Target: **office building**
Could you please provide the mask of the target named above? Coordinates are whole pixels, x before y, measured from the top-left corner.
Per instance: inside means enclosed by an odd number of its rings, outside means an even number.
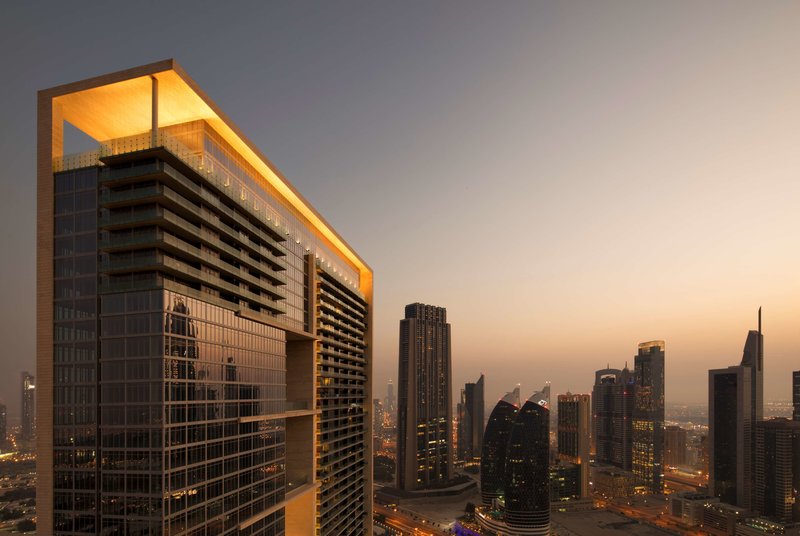
[[[34,439],[36,432],[36,414],[35,410],[36,404],[36,390],[33,376],[27,372],[22,372],[21,377],[21,440],[28,441]]]
[[[793,410],[793,420],[800,421],[800,370],[796,371],[793,371],[792,376]]]
[[[669,510],[670,515],[681,520],[682,523],[689,527],[694,527],[703,524],[703,513],[706,507],[719,503],[719,498],[713,498],[703,493],[692,491],[674,492],[668,496]]]
[[[398,425],[397,456],[397,485],[400,490],[411,491],[445,485],[452,480],[453,473],[452,430],[451,358],[450,325],[447,321],[445,308],[417,303],[405,306],[405,318],[400,321],[399,353]]]
[[[635,358],[635,380],[632,431],[632,470],[647,493],[663,493],[664,424],[665,342],[659,340],[640,343]]]
[[[506,394],[495,406],[490,416],[484,432],[481,459],[481,495],[483,504],[488,506],[496,499],[503,495],[508,442],[512,426],[519,410],[520,403],[519,386],[516,389]]]
[[[458,406],[458,459],[468,464],[479,461],[480,459],[484,428],[484,376],[483,373],[475,383],[467,383],[461,392],[462,396]]]
[[[384,406],[386,411],[393,413],[396,411],[396,399],[394,389],[394,384],[390,378],[387,385],[387,395]]]
[[[678,467],[686,465],[687,461],[687,430],[677,426],[666,426],[664,433],[664,463],[666,467]]]
[[[496,489],[498,470],[491,475],[481,475],[484,505],[490,498],[491,506],[484,506],[476,509],[476,518],[483,529],[491,533],[539,536],[549,534],[550,518],[550,502],[549,429],[550,414],[547,400],[549,395],[544,389],[533,394],[519,410],[514,403],[513,395],[509,394],[500,401],[490,417],[490,422],[498,425],[491,432],[488,426],[484,438],[487,445],[502,438],[508,430],[507,447],[502,451],[497,451],[492,459],[496,468],[504,467],[501,489]],[[488,476],[493,480],[484,484],[484,479]],[[508,429],[507,424],[512,416],[513,421]],[[505,459],[499,457],[504,453]]]
[[[750,421],[749,440],[751,446],[755,445],[756,439],[756,424],[763,420],[763,349],[764,341],[762,333],[762,311],[760,306],[758,312],[758,330],[749,330],[743,351],[743,355],[740,366],[749,367],[751,372],[750,377],[751,383],[750,409]],[[754,499],[752,495],[755,483],[754,481],[755,475],[754,471],[756,454],[755,449],[751,447],[749,463],[751,470],[749,485],[750,493],[750,507],[752,507]]]
[[[578,474],[578,484],[576,492],[578,498],[589,498],[590,452],[590,394],[568,394],[558,396],[557,437],[558,459],[563,462],[568,462],[577,466]]]
[[[708,437],[709,467],[709,494],[727,504],[749,509],[751,504],[751,476],[750,453],[752,444],[750,440],[751,418],[749,409],[751,405],[751,371],[749,367],[733,366],[728,368],[709,371],[709,433]]]
[[[781,418],[775,418],[756,423],[756,439],[755,448],[756,454],[754,495],[755,499],[754,510],[759,514],[774,521],[789,523],[800,522],[800,465],[800,422]]]
[[[5,404],[0,404],[0,449],[5,451],[7,447],[7,409]]]
[[[581,497],[581,466],[567,461],[559,460],[549,466],[550,494],[550,501],[560,503],[559,507],[564,504],[568,504],[573,502]]]
[[[750,330],[747,336],[740,365],[709,371],[709,493],[720,498],[724,502],[748,510],[754,508],[756,424],[763,419],[763,340],[761,316],[761,307],[758,311],[758,331]]]
[[[37,531],[42,534],[285,534],[356,535],[372,533],[371,270],[363,261],[172,59],[168,60],[41,91],[38,102],[37,331],[38,422],[37,453]],[[63,155],[64,121],[98,141],[99,149],[76,155]]]
[[[383,428],[384,410],[383,404],[379,398],[375,398],[373,401],[373,434],[377,436],[381,434]]]
[[[507,451],[506,470],[504,491],[505,507],[505,521],[513,533],[544,535],[549,534],[550,518],[549,461],[549,427],[550,415],[548,401],[549,393],[537,392],[530,397],[518,412],[511,429]]]
[[[634,376],[626,366],[623,370],[607,368],[596,372],[592,396],[592,422],[594,433],[595,459],[598,464],[611,465],[629,472],[632,467],[632,420],[634,401]]]

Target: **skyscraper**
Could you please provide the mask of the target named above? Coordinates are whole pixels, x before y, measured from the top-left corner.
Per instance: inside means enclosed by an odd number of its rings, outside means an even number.
[[[793,371],[792,375],[793,409],[793,420],[800,421],[800,370],[796,371]]]
[[[6,449],[7,439],[7,409],[5,404],[0,404],[0,447],[4,450]]]
[[[756,426],[763,418],[763,339],[761,317],[761,307],[758,311],[758,330],[748,332],[740,365],[709,371],[709,492],[724,502],[748,509],[754,507]]]
[[[579,474],[577,494],[580,498],[589,498],[590,422],[590,396],[586,394],[568,394],[558,396],[558,424],[557,428],[558,454],[559,459],[579,466]]]
[[[537,392],[530,397],[519,411],[510,432],[507,453],[505,484],[505,523],[515,532],[534,535],[549,535],[550,521],[549,458],[549,426],[550,416],[548,400],[549,393]]]
[[[458,458],[468,464],[480,458],[484,429],[484,377],[482,373],[480,377],[475,383],[466,383],[462,393],[462,399],[459,405]]]
[[[481,492],[483,505],[491,505],[493,500],[503,495],[508,443],[512,425],[520,408],[519,386],[514,391],[507,393],[495,406],[490,416],[484,432],[481,459]]]
[[[666,426],[664,433],[664,462],[665,466],[676,467],[685,465],[687,460],[687,430],[677,426]]]
[[[751,420],[750,408],[751,404],[751,371],[749,367],[733,366],[728,368],[709,371],[709,435],[708,439],[709,451],[709,495],[719,498],[723,502],[749,509],[751,504],[751,486],[752,468],[750,462],[750,453],[753,445],[750,440]]]
[[[397,480],[398,488],[409,491],[445,484],[452,479],[452,417],[450,325],[447,321],[445,308],[415,303],[405,306],[405,317],[400,323],[399,352],[399,364],[397,466]]]
[[[396,401],[394,389],[394,384],[390,378],[387,385],[387,396],[385,402],[385,410],[393,413],[396,409]]]
[[[776,521],[787,523],[800,522],[800,464],[800,422],[781,418],[759,421],[755,426],[756,432],[755,450],[756,454],[754,495],[754,509],[761,515]]]
[[[520,409],[518,405],[518,394],[509,393],[496,405],[490,417],[484,437],[481,480],[482,498],[484,505],[476,510],[477,522],[490,533],[515,534],[536,536],[549,534],[550,491],[549,444],[549,427],[550,415],[548,401],[549,394],[544,389],[533,394]]]
[[[28,441],[34,438],[36,431],[36,415],[35,411],[36,393],[34,381],[34,377],[27,372],[22,372],[21,377],[21,439]]]
[[[762,333],[762,311],[760,306],[758,312],[758,331],[750,330],[747,336],[740,365],[745,367],[749,367],[751,371],[750,380],[751,380],[750,417],[751,426],[749,431],[751,475],[749,485],[752,494],[755,484],[755,460],[756,454],[754,446],[756,442],[756,424],[763,420],[763,349],[764,341]],[[751,495],[750,502],[751,507],[754,499]]]
[[[635,378],[632,432],[632,469],[640,484],[650,493],[663,493],[664,409],[664,388],[665,342],[660,340],[640,343],[635,360]]]
[[[627,471],[631,471],[632,461],[632,418],[634,402],[634,377],[626,366],[623,370],[607,368],[596,372],[592,396],[592,408],[595,450],[595,459],[600,464],[610,464]]]
[[[357,535],[371,532],[371,325],[372,271],[363,261],[174,61],[168,60],[42,91],[38,100],[37,375],[39,380],[37,486],[38,531],[43,534],[280,534]],[[98,141],[99,149],[76,155],[63,155],[64,120]]]

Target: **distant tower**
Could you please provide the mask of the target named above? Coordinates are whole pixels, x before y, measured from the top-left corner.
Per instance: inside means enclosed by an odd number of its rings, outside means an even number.
[[[709,435],[708,439],[709,463],[709,494],[728,504],[749,508],[750,504],[749,494],[751,473],[750,457],[751,445],[749,433],[752,424],[749,409],[751,404],[750,399],[751,371],[749,367],[734,366],[724,369],[709,370]]]
[[[678,467],[686,464],[687,444],[687,430],[678,426],[666,426],[664,434],[664,462],[665,466]]]
[[[409,491],[445,484],[452,479],[452,415],[450,326],[447,322],[445,308],[416,303],[405,306],[405,319],[400,321],[397,465],[397,488]]]
[[[760,515],[782,523],[800,523],[800,501],[797,501],[797,494],[800,489],[800,422],[781,418],[757,422],[756,427],[756,463],[755,467],[754,508]]]
[[[590,448],[589,444],[590,414],[590,395],[586,394],[568,394],[558,396],[558,426],[557,430],[558,444],[558,459],[578,465],[580,478],[578,489],[580,498],[589,498],[589,472]]]
[[[5,404],[0,404],[0,448],[5,449],[7,442],[7,409]]]
[[[390,378],[387,385],[387,396],[385,402],[385,410],[393,414],[396,409],[396,401],[394,389],[394,384]]]
[[[21,434],[21,438],[26,441],[34,439],[35,434],[35,393],[34,376],[26,372],[22,372],[21,379],[21,423],[22,427]]]
[[[626,366],[623,370],[607,368],[596,372],[592,396],[592,414],[596,463],[613,465],[627,471],[631,471],[632,461],[632,417],[634,401],[634,377]]]
[[[491,505],[493,500],[503,495],[505,473],[506,455],[511,428],[519,410],[519,387],[508,393],[496,404],[491,414],[484,433],[481,460],[481,493],[483,505]]]
[[[761,310],[759,307],[758,318],[759,331],[749,331],[740,365],[709,371],[709,493],[720,498],[724,502],[748,509],[754,508],[754,499],[756,453],[755,448],[757,423],[763,419],[763,336],[761,332]]]
[[[484,376],[483,373],[475,383],[466,383],[462,393],[462,399],[459,404],[458,455],[459,459],[468,463],[480,458],[484,424]]]
[[[644,486],[649,493],[663,493],[664,487],[663,479],[664,431],[665,342],[661,340],[639,343],[638,352],[635,358],[635,380],[632,437],[632,469],[640,484]]]

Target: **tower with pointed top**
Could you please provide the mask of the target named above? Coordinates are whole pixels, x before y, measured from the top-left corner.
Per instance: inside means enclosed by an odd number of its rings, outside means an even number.
[[[523,406],[519,407],[518,389],[509,393],[495,406],[486,429],[482,464],[481,487],[483,506],[477,509],[477,522],[488,532],[498,534],[515,534],[527,536],[543,536],[549,534],[550,518],[549,451],[549,430],[550,414],[547,387],[530,396]]]
[[[753,508],[755,499],[754,495],[756,455],[756,424],[763,420],[763,339],[761,317],[761,307],[758,313],[758,330],[750,330],[747,336],[740,365],[709,371],[709,493],[720,498],[724,502],[748,509]]]
[[[507,446],[512,425],[519,410],[520,403],[519,396],[519,387],[508,393],[495,405],[485,429],[481,457],[481,493],[483,505],[491,505],[493,500],[502,496],[503,492]]]

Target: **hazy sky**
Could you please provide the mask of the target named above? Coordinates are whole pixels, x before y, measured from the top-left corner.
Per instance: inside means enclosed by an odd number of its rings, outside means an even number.
[[[520,381],[525,394],[551,379],[554,393],[588,391],[597,368],[632,363],[638,341],[667,340],[666,402],[707,401],[707,370],[739,362],[747,330],[756,327],[756,308],[764,306],[766,399],[790,398],[791,370],[800,368],[800,3],[796,2],[459,2],[246,2],[4,3],[0,11],[0,210],[0,357],[3,369],[0,391],[14,421],[19,417],[19,371],[34,370],[35,110],[35,90],[170,57],[174,57],[373,267],[376,287],[374,391],[382,397],[388,377],[396,379],[398,327],[405,303],[418,301],[447,307],[453,335],[454,389],[486,372],[488,403]]]

